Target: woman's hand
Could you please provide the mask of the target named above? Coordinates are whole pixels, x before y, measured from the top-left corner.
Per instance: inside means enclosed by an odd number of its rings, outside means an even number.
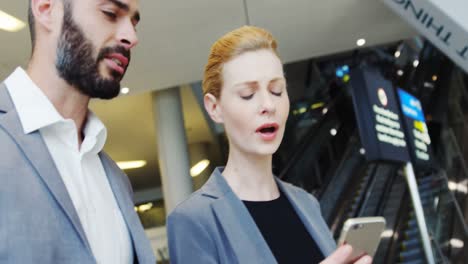
[[[372,259],[371,257],[367,255],[363,256],[356,260],[349,262],[348,260],[352,253],[353,248],[349,245],[343,245],[338,248],[333,254],[328,257],[323,261],[319,264],[348,264],[352,263],[357,264],[368,264],[372,263]]]

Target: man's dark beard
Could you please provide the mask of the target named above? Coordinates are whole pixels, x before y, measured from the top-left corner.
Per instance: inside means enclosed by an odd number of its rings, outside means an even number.
[[[98,54],[97,59],[93,58],[93,52],[94,48],[92,43],[84,35],[80,27],[73,21],[71,4],[64,3],[64,15],[61,35],[58,42],[57,53],[56,68],[60,76],[69,84],[77,88],[80,92],[93,98],[110,99],[116,97],[120,91],[120,82],[123,76],[117,71],[111,70],[111,77],[107,79],[100,76],[98,66],[103,60],[107,54],[114,53],[119,53],[130,59],[130,52],[121,46],[104,48]]]

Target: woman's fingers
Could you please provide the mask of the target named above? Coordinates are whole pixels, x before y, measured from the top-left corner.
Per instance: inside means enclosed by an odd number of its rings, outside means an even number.
[[[334,252],[334,253],[321,262],[321,264],[346,264],[347,259],[351,256],[352,252],[352,247],[349,245],[345,245],[340,247]]]
[[[366,255],[367,256],[364,256],[359,259],[355,262],[353,263],[356,264],[368,264],[372,263],[372,258],[370,256]]]

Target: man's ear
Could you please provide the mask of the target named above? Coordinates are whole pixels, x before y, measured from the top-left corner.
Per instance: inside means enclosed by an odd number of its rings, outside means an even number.
[[[35,26],[38,27],[36,26],[43,28],[48,31],[50,31],[53,29],[53,25],[54,19],[52,10],[54,5],[57,4],[55,0],[31,0],[31,11],[34,18]]]
[[[210,93],[206,93],[204,97],[204,105],[207,112],[213,121],[217,123],[223,123],[222,110],[219,104],[219,100],[215,96]]]

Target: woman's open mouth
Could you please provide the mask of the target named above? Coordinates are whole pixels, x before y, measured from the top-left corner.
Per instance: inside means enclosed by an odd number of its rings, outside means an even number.
[[[277,123],[266,123],[257,128],[256,133],[259,134],[262,139],[266,141],[271,141],[275,139],[276,137],[279,126]]]

